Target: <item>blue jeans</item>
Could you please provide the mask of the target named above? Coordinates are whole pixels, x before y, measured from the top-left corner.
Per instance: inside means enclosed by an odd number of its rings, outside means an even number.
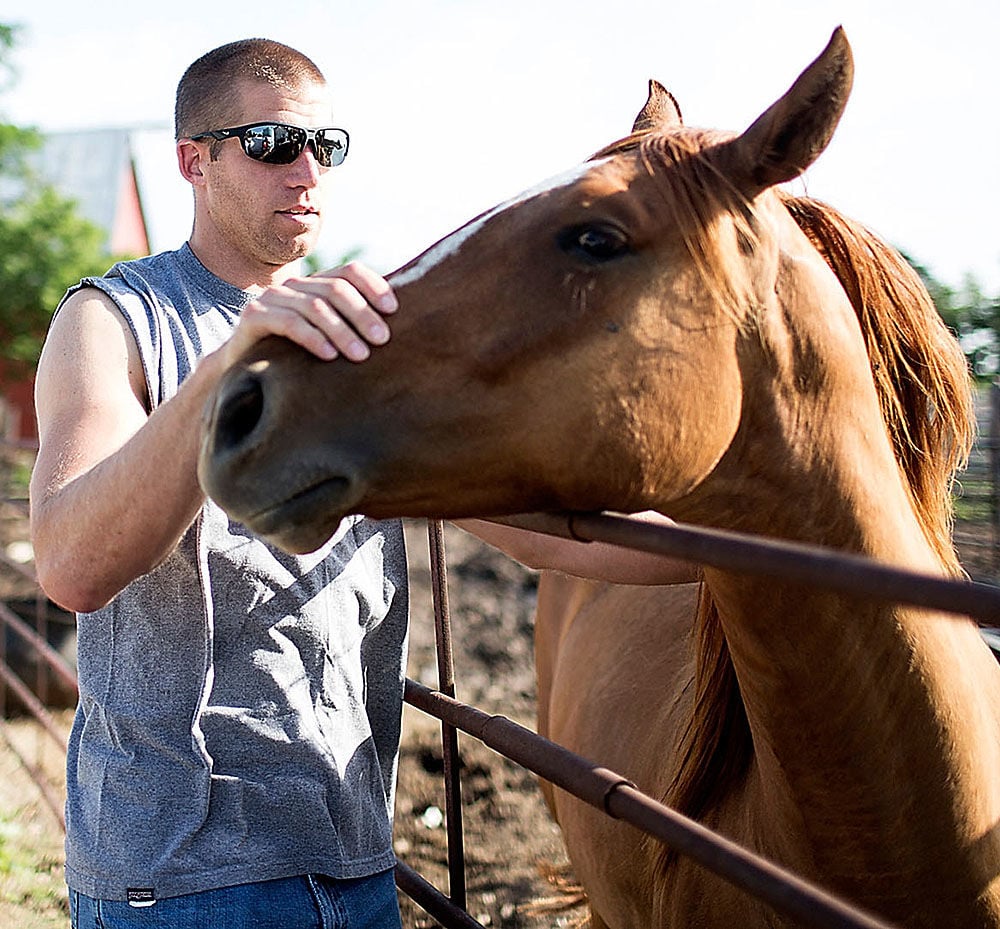
[[[122,901],[96,900],[73,891],[69,892],[72,929],[402,929],[393,869],[370,877],[351,880],[335,880],[318,874],[237,886],[159,900],[150,906],[136,907]]]

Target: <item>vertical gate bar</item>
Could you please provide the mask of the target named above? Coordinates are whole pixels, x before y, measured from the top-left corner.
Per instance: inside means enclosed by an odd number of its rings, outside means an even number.
[[[8,624],[2,610],[0,610],[0,664],[6,664],[7,660],[7,645],[9,634]],[[0,723],[7,719],[7,685],[5,679],[0,678]]]
[[[47,598],[38,590],[35,596],[35,629],[41,639],[45,642],[49,641]],[[37,682],[37,696],[44,706],[49,704],[49,667],[39,654],[36,668]]]
[[[460,763],[458,748],[458,733],[455,727],[442,721],[442,741],[445,787],[446,822],[448,843],[449,888],[450,898],[454,904],[464,910],[467,902],[461,796]],[[454,699],[456,694],[451,629],[443,523],[441,520],[428,520],[428,537],[434,613],[439,687],[440,692]]]
[[[989,386],[989,421],[987,446],[989,455],[990,469],[989,489],[992,526],[992,565],[994,573],[1000,570],[1000,497],[1000,425],[1000,384],[995,379]]]

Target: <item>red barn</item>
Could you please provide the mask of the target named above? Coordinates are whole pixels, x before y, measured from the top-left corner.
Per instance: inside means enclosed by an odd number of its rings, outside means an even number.
[[[124,129],[58,131],[45,135],[43,146],[32,158],[34,168],[63,195],[76,201],[80,214],[105,232],[105,249],[108,255],[142,256],[151,252],[147,224],[143,208],[137,171],[133,130]],[[0,360],[0,437],[10,441],[32,443],[37,440],[33,403],[33,381],[9,377]]]

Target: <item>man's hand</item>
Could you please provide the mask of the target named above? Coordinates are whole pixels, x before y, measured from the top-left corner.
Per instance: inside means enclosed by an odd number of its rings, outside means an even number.
[[[224,349],[226,368],[256,342],[269,335],[278,335],[290,339],[322,359],[330,360],[340,355],[359,363],[370,356],[370,347],[385,344],[391,335],[384,317],[397,311],[398,303],[388,283],[375,272],[356,261],[344,266],[304,278],[293,278],[266,290],[242,310],[239,324]]]

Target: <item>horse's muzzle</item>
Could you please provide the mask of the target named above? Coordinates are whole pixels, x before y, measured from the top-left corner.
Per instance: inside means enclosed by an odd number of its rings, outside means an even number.
[[[312,452],[294,448],[295,438],[283,427],[288,417],[282,414],[282,389],[264,361],[231,369],[223,378],[205,413],[198,467],[199,482],[207,494],[232,517],[285,550],[302,553],[312,551],[325,542],[360,494],[356,470],[346,466],[335,466]]]

